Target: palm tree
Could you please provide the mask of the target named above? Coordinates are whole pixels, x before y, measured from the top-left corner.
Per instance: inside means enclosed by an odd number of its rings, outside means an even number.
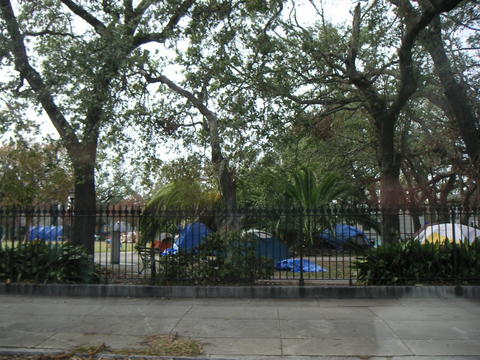
[[[160,188],[147,203],[142,213],[140,224],[140,231],[141,233],[139,242],[140,246],[144,246],[148,241],[152,241],[157,233],[161,230],[167,232],[176,232],[178,224],[187,219],[192,222],[198,221],[206,223],[208,226],[213,220],[212,208],[221,200],[221,196],[218,191],[205,189],[198,181],[187,179],[181,179]]]
[[[341,199],[353,194],[353,190],[351,186],[346,184],[337,174],[328,174],[319,182],[311,169],[303,168],[293,175],[293,180],[285,184],[285,190],[287,197],[291,200],[293,204],[305,210],[312,210],[332,203],[332,201]]]
[[[341,176],[331,173],[326,175],[319,181],[312,170],[307,168],[302,168],[292,176],[291,180],[285,183],[284,190],[287,200],[291,207],[296,207],[301,209],[301,219],[305,238],[308,244],[313,245],[314,239],[314,234],[324,229],[332,226],[331,221],[325,212],[319,212],[318,209],[331,204],[336,200],[340,200],[354,194],[353,188],[342,180]]]

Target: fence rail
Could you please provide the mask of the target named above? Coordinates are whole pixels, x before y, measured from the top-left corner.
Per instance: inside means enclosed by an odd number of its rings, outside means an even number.
[[[156,215],[147,213],[138,208],[123,208],[107,207],[83,213],[59,206],[39,209],[0,209],[0,248],[13,248],[23,243],[37,240],[55,245],[70,241],[72,237],[73,222],[79,217],[87,217],[95,222],[94,252],[92,259],[100,271],[104,282],[202,283],[206,277],[209,282],[264,282],[287,283],[330,282],[355,283],[358,271],[355,262],[363,257],[367,249],[382,245],[381,223],[383,215],[381,211],[363,206],[349,207],[328,207],[306,211],[298,209],[240,209],[231,214],[218,210],[171,210]],[[433,242],[451,240],[471,242],[480,237],[480,209],[466,209],[458,207],[443,208],[403,209],[395,211],[398,239],[415,239]]]

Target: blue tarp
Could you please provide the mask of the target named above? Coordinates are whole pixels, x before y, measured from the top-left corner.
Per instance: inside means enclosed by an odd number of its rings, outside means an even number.
[[[30,227],[29,232],[29,240],[34,240],[55,241],[59,241],[63,240],[64,232],[62,226],[33,226],[35,227]]]
[[[372,244],[364,232],[352,226],[345,224],[336,224],[333,229],[327,229],[322,232],[318,237],[324,240],[329,244],[337,249],[342,249],[349,240],[353,241],[355,245],[366,246],[371,246]]]
[[[172,244],[174,245],[170,248],[165,249],[161,254],[162,256],[173,255],[178,253],[178,246],[176,244]]]
[[[279,261],[276,265],[276,270],[285,270],[295,272],[301,272],[301,259],[286,259]],[[304,259],[303,262],[303,272],[327,272],[328,270],[308,260]]]
[[[207,226],[202,223],[193,223],[187,225],[180,234],[178,240],[176,241],[179,251],[192,251],[192,249],[198,248],[203,241],[206,236],[212,232]]]

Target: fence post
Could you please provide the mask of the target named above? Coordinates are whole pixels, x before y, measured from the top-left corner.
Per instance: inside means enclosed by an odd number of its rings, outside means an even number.
[[[455,208],[452,206],[450,211],[451,215],[451,220],[453,236],[453,279],[456,284],[457,282],[457,265],[458,267],[457,260],[457,250],[456,243],[455,220],[456,216],[455,212]]]
[[[152,247],[150,247],[151,268],[151,277],[150,282],[151,280],[151,285],[155,285],[156,271],[156,262],[155,253],[155,249],[152,245]]]
[[[302,292],[305,284],[304,278],[303,263],[303,255],[304,257],[303,250],[305,241],[304,226],[304,218],[302,218],[306,215],[302,212],[300,216],[300,225],[301,229],[300,234],[300,254],[299,252],[300,258],[300,274],[299,285],[301,289]]]
[[[120,264],[120,248],[121,244],[120,239],[120,231],[115,230],[112,232],[111,255],[111,264]]]

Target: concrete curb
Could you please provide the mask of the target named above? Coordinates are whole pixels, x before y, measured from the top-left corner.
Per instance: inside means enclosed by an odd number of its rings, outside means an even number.
[[[281,358],[281,359],[304,360],[359,360],[366,359],[365,355],[361,357],[352,355],[336,356],[323,355],[307,356],[283,355],[281,357],[269,355],[253,356],[246,355],[230,357],[226,356],[209,355],[189,356],[160,356],[138,355],[128,355],[109,353],[99,353],[93,356],[97,359],[128,360],[220,360],[271,360]],[[478,360],[478,356],[452,355],[428,356],[408,355],[390,356],[372,356],[367,358],[370,360],[458,360]],[[0,355],[7,356],[22,356],[59,355],[68,353],[68,350],[39,349],[24,349],[18,348],[6,349],[0,348]],[[86,354],[74,354],[78,356]],[[92,358],[87,356],[86,359]]]
[[[480,286],[464,286],[460,285],[454,286],[307,286],[303,287],[295,286],[159,286],[137,285],[99,284],[43,284],[13,283],[11,284],[0,284],[0,294],[47,296],[109,297],[152,297],[175,298],[242,298],[291,299],[308,298],[312,299],[321,298],[344,299],[381,298],[447,298],[458,297],[474,299],[480,299]]]

